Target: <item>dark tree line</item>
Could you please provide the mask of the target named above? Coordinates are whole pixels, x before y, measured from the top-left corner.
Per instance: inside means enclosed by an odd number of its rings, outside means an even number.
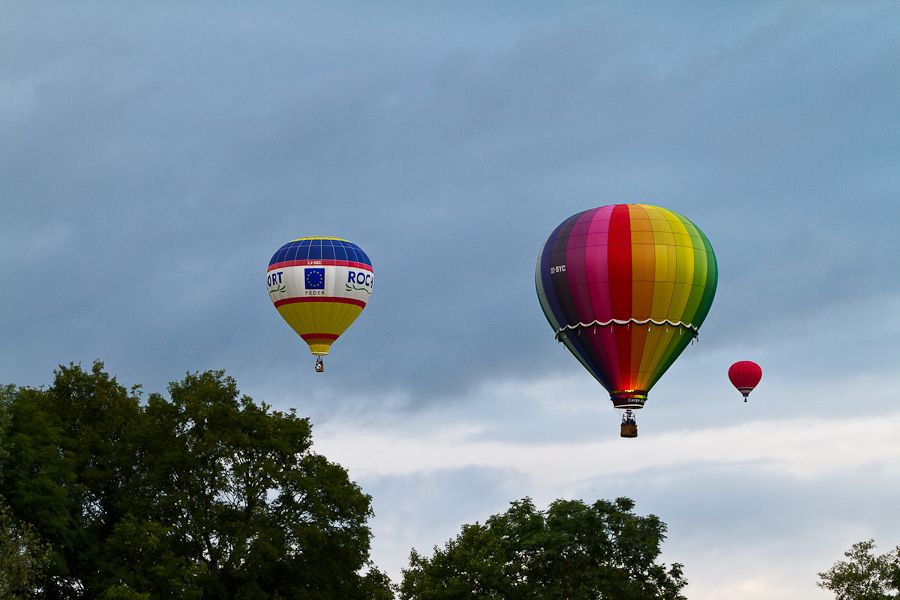
[[[392,598],[388,578],[369,564],[371,499],[349,480],[346,470],[312,451],[309,420],[278,411],[239,394],[234,380],[220,372],[190,374],[169,386],[169,398],[153,393],[142,403],[137,389],[126,390],[97,363],[89,372],[76,365],[59,368],[49,389],[5,389],[3,407],[4,429],[0,454],[0,489],[16,530],[33,535],[37,553],[48,543],[51,550],[38,578],[29,585],[32,596],[50,599],[91,598],[149,599],[164,598],[207,599],[320,598],[363,599]]]
[[[0,598],[135,600],[165,599],[226,600],[299,599],[388,600],[397,592],[406,600],[502,599],[507,600],[680,600],[685,581],[679,563],[668,568],[657,562],[666,528],[656,516],[636,516],[631,499],[593,502],[558,500],[541,512],[526,498],[482,524],[464,525],[460,534],[428,558],[414,551],[398,588],[369,560],[371,498],[349,479],[346,470],[312,451],[310,422],[292,412],[282,413],[239,393],[235,381],[220,371],[189,374],[169,386],[168,395],[150,394],[143,402],[139,388],[125,389],[97,361],[89,371],[75,364],[58,368],[51,386],[39,389],[0,386]]]
[[[458,535],[427,557],[413,550],[398,588],[369,560],[371,501],[340,466],[313,452],[310,423],[293,412],[282,413],[239,393],[235,381],[220,371],[189,374],[169,386],[168,395],[151,394],[142,402],[140,388],[125,389],[96,362],[89,372],[76,364],[58,368],[51,386],[39,389],[0,386],[0,598],[135,600],[166,599],[226,600],[303,599],[388,600],[398,591],[402,600],[681,600],[686,581],[680,564],[664,565],[658,561],[667,526],[655,516],[637,516],[632,500],[599,501],[558,500],[542,512],[527,497],[481,524],[464,525]],[[877,555],[873,539],[857,543],[827,571],[819,574],[819,586],[834,593],[838,600],[900,600],[900,548]]]

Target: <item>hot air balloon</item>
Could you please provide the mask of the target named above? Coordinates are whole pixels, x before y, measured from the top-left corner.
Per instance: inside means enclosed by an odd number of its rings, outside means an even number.
[[[320,373],[324,370],[323,356],[328,354],[332,344],[355,321],[367,304],[373,290],[374,274],[371,260],[357,245],[345,239],[334,237],[316,236],[295,239],[281,247],[270,260],[267,271],[267,283],[269,296],[281,316],[308,345],[312,354],[316,357],[315,370]]]
[[[537,292],[542,309],[555,335],[608,392],[615,408],[625,410],[621,428],[621,437],[637,437],[637,428],[632,411],[643,407],[651,388],[696,336],[711,307],[717,285],[717,263],[711,244],[703,232],[686,217],[665,208],[641,204],[617,204],[584,211],[568,218],[555,229],[547,240],[537,261],[535,276]]]
[[[728,376],[731,382],[742,394],[746,403],[749,393],[757,386],[761,379],[762,375],[762,371],[759,365],[751,361],[740,361],[732,364],[728,371]]]

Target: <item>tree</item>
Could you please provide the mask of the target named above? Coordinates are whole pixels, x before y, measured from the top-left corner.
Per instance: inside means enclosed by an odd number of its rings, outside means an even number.
[[[0,482],[16,518],[29,523],[53,546],[52,560],[42,585],[47,599],[92,598],[121,599],[165,598],[253,600],[267,598],[391,598],[390,581],[369,562],[371,498],[349,479],[344,469],[312,451],[310,422],[292,412],[282,413],[239,393],[236,382],[219,370],[190,374],[169,386],[169,398],[153,393],[142,403],[139,388],[125,389],[96,362],[89,373],[76,364],[59,368],[49,389],[20,389],[11,405]]]
[[[650,599],[673,600],[683,599],[679,591],[686,585],[680,564],[674,564],[667,570],[664,565],[656,563],[667,528],[655,515],[641,517],[633,513],[634,502],[622,497],[613,502],[598,500],[590,506],[579,500],[557,500],[544,512],[537,510],[529,497],[512,503],[508,512],[488,518],[485,524],[464,525],[460,534],[441,548],[435,547],[432,558],[424,557],[413,550],[410,556],[410,567],[404,571],[400,592],[403,600],[450,600],[474,598],[514,600],[594,600],[598,599],[641,600]]]
[[[891,551],[881,555],[875,555],[875,543],[872,538],[855,544],[843,555],[849,560],[836,562],[829,570],[819,574],[818,586],[835,593],[836,600],[900,600],[900,545]]]
[[[39,538],[30,525],[15,522],[10,511],[4,500],[0,497],[0,598],[29,598],[38,597],[40,576],[50,557],[50,548]],[[15,398],[16,391],[14,386],[6,385],[0,387],[0,439],[4,439],[9,421],[9,408]],[[0,445],[0,464],[5,449]]]

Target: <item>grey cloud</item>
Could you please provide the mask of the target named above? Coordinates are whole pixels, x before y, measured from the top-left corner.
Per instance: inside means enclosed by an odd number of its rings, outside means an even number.
[[[755,7],[739,15],[706,9],[695,19],[654,7],[666,20],[626,9],[573,9],[514,20],[515,29],[501,29],[502,15],[491,13],[480,23],[465,9],[450,16],[430,37],[393,19],[403,8],[359,14],[346,7],[251,13],[232,7],[216,11],[194,8],[75,15],[41,14],[21,9],[7,47],[34,50],[0,70],[0,81],[21,91],[11,111],[0,112],[0,127],[11,142],[0,153],[3,197],[11,199],[2,235],[17,242],[3,264],[9,282],[53,281],[54,296],[30,293],[24,282],[2,301],[5,334],[16,334],[18,348],[5,353],[6,379],[40,384],[56,362],[100,356],[155,390],[188,368],[227,367],[249,386],[307,367],[304,349],[266,303],[260,283],[265,262],[280,244],[301,233],[339,233],[361,244],[376,262],[376,297],[359,321],[335,347],[334,367],[351,366],[376,389],[405,392],[412,403],[449,398],[495,377],[528,376],[559,356],[533,294],[532,268],[541,243],[559,221],[583,208],[616,201],[654,201],[689,215],[713,238],[722,268],[721,288],[697,352],[718,351],[738,339],[774,337],[785,328],[833,314],[867,294],[896,254],[893,163],[897,157],[897,72],[889,3],[868,9]],[[42,236],[58,238],[52,259],[34,243]],[[896,292],[896,281],[886,280],[878,293]],[[320,384],[338,393],[341,381]]]

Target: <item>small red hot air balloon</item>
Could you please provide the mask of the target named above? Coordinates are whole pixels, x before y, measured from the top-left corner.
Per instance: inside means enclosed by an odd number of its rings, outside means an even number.
[[[751,361],[740,361],[735,363],[729,368],[728,373],[729,378],[732,384],[743,394],[744,400],[746,403],[749,394],[760,382],[762,375],[762,371],[759,365]]]

